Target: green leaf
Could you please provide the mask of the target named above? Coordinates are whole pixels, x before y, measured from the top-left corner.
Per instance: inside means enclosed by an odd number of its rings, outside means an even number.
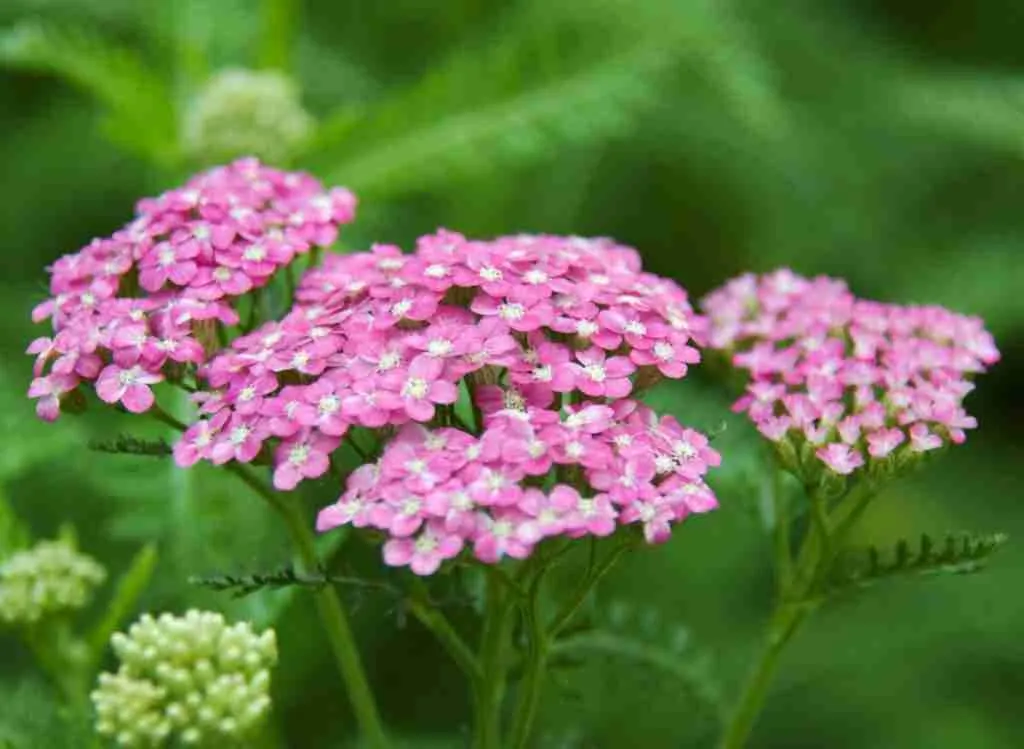
[[[27,529],[8,501],[4,492],[0,489],[0,562],[14,553],[29,546],[30,537]]]
[[[111,637],[134,611],[142,594],[146,589],[152,577],[158,558],[156,547],[148,544],[136,554],[125,573],[120,577],[115,591],[100,622],[91,630],[86,641],[93,664],[99,663]]]
[[[720,687],[713,672],[710,657],[688,653],[681,654],[663,646],[633,637],[606,631],[593,631],[557,643],[552,649],[552,658],[559,658],[598,654],[614,657],[661,672],[674,678],[705,707],[716,716],[724,715],[724,704]]]
[[[176,155],[176,116],[170,92],[162,79],[135,53],[83,28],[67,28],[35,21],[24,21],[0,32],[0,66],[55,73],[82,90],[104,106],[107,114],[105,129],[111,139],[127,149],[160,164],[169,164]]]
[[[476,46],[461,49],[414,86],[361,109],[350,106],[331,118],[331,135],[320,134],[317,152],[306,154],[309,162],[326,166],[319,170],[328,181],[347,184],[362,193],[392,194],[487,173],[504,166],[525,164],[555,153],[562,144],[593,142],[627,131],[639,112],[654,100],[668,70],[684,50],[678,34],[636,23],[617,24],[582,4],[570,3],[554,12],[545,5],[530,3],[514,9],[496,35],[486,35]],[[573,45],[564,45],[566,35],[573,35]]]
[[[989,559],[1009,538],[1001,533],[980,535],[963,533],[946,535],[941,541],[937,541],[927,534],[922,534],[916,545],[901,538],[888,553],[872,545],[864,550],[848,552],[839,561],[827,587],[828,592],[835,593],[858,587],[865,587],[896,576],[975,573],[983,569]]]

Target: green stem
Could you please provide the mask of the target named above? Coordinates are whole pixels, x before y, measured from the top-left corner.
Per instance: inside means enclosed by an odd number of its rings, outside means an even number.
[[[413,595],[406,601],[410,611],[439,641],[456,664],[463,672],[474,687],[483,679],[483,672],[476,656],[447,619],[426,597],[422,582],[417,580],[414,584]]]
[[[610,570],[622,555],[633,546],[632,539],[623,542],[611,552],[599,563],[588,570],[570,600],[556,616],[553,622],[548,629],[547,637],[553,640],[572,619],[585,602],[587,598],[596,585]]]
[[[751,670],[718,749],[740,749],[745,746],[757,717],[761,711],[783,649],[810,612],[806,606],[784,605],[775,612],[768,630],[765,646]]]
[[[501,709],[506,687],[507,666],[505,652],[511,621],[510,613],[512,609],[505,584],[498,576],[489,574],[486,581],[485,614],[479,658],[482,673],[482,677],[475,691],[475,710],[474,749],[501,749]]]
[[[550,641],[547,636],[540,609],[539,590],[544,571],[543,566],[536,576],[529,590],[528,600],[525,608],[529,637],[529,650],[524,677],[520,689],[519,699],[509,744],[514,749],[523,749],[527,746],[540,701],[543,684],[545,678]]]
[[[369,746],[382,749],[389,745],[355,642],[349,623],[336,589],[332,586],[321,586],[314,593],[316,606],[330,643],[336,661],[346,686],[356,719]],[[282,514],[303,566],[310,572],[315,571],[319,565],[312,532],[297,503],[270,499],[273,493],[261,485],[261,493]],[[243,470],[240,475],[248,473]]]
[[[780,595],[789,588],[792,580],[793,566],[791,542],[788,497],[784,490],[782,468],[774,467],[772,472],[771,497],[774,510],[774,523],[775,561],[777,577],[777,589]]]

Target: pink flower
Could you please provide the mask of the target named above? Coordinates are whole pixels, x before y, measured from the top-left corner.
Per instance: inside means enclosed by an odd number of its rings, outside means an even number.
[[[141,413],[150,409],[154,402],[154,396],[149,386],[163,380],[163,376],[149,372],[137,365],[124,368],[113,364],[105,367],[99,375],[96,385],[96,392],[100,399],[111,404],[120,402],[125,409],[133,413]]]
[[[456,557],[465,545],[461,536],[448,532],[439,524],[431,523],[415,538],[392,538],[384,544],[384,562],[390,566],[408,566],[415,574],[423,576],[430,575],[437,571],[443,561]]]
[[[907,439],[901,429],[894,428],[890,429],[883,429],[867,434],[868,450],[869,454],[874,458],[879,459],[885,458],[890,454],[901,444]]]
[[[319,434],[314,431],[308,431],[295,437],[281,442],[277,449],[273,483],[278,490],[286,491],[294,489],[303,478],[316,478],[325,474],[330,468],[330,453],[340,445],[340,438]]]
[[[856,451],[848,445],[840,443],[831,443],[817,450],[815,454],[834,472],[840,475],[848,475],[864,464],[864,459],[860,452]]]
[[[495,316],[514,331],[527,332],[536,330],[549,323],[553,316],[550,305],[544,301],[540,301],[529,304],[513,298],[498,299],[484,294],[479,294],[474,299],[471,306],[472,311],[486,317]]]
[[[441,379],[444,368],[442,362],[427,356],[418,356],[410,365],[407,372],[395,372],[384,375],[381,379],[382,384],[401,398],[403,407],[409,418],[421,422],[429,421],[434,415],[434,404],[454,404],[458,398],[458,390],[452,383]]]
[[[474,542],[474,555],[483,562],[496,563],[506,556],[518,559],[523,559],[529,556],[536,541],[534,537],[534,526],[528,522],[528,516],[511,513],[495,517],[481,512],[478,516],[478,526]]]
[[[608,358],[603,350],[592,348],[575,354],[579,364],[571,365],[576,375],[576,387],[585,394],[592,397],[622,398],[627,396],[633,388],[628,376],[635,371],[636,367],[628,358],[615,356]]]
[[[610,535],[615,529],[617,515],[607,494],[599,494],[592,498],[584,498],[573,488],[560,484],[552,490],[550,496],[552,506],[561,512],[566,531],[571,536],[577,536],[589,533],[598,536]]]
[[[200,251],[194,243],[174,244],[167,242],[161,242],[148,251],[139,262],[139,285],[148,292],[156,292],[163,288],[169,281],[181,287],[188,285],[197,275],[197,264],[195,260]]]
[[[71,375],[51,374],[47,376],[34,378],[28,392],[28,397],[39,399],[36,405],[37,416],[47,421],[54,421],[59,416],[61,396],[75,389],[78,383],[78,379]]]

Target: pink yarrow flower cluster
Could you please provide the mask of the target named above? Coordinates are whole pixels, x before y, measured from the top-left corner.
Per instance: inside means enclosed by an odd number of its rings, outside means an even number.
[[[863,467],[932,450],[948,443],[961,443],[976,421],[964,409],[963,400],[974,386],[970,379],[1000,359],[993,340],[979,318],[960,315],[938,306],[902,306],[857,299],[842,281],[824,277],[806,279],[784,269],[762,276],[747,273],[708,295],[701,304],[709,319],[708,347],[728,351],[733,365],[750,375],[744,396],[735,405],[735,410],[747,413],[763,435],[774,442],[795,445],[798,462],[812,454],[832,472],[846,476]]]
[[[593,404],[559,411],[538,409],[510,419],[492,411],[487,429],[478,437],[456,428],[429,429],[417,424],[404,426],[376,463],[364,465],[351,476],[340,499],[320,512],[317,527],[322,531],[344,525],[375,529],[385,534],[384,561],[391,566],[409,566],[416,574],[428,576],[467,547],[479,562],[495,563],[506,557],[521,559],[530,555],[537,544],[550,537],[610,536],[621,525],[640,524],[648,543],[667,541],[673,525],[690,514],[713,510],[718,503],[703,479],[709,467],[718,465],[719,457],[702,434],[682,427],[669,416],[659,421],[650,410],[631,400],[619,400],[613,406]],[[541,488],[545,475],[555,477],[550,489]]]
[[[322,266],[305,274],[296,291],[296,306],[282,319],[240,337],[199,371],[211,389],[197,398],[202,417],[183,436],[175,451],[179,463],[270,460],[276,488],[286,490],[329,471],[331,453],[339,448],[353,426],[376,430],[382,438],[399,428],[401,436],[387,449],[380,470],[389,497],[368,493],[366,502],[392,502],[391,455],[416,446],[409,425],[443,426],[445,442],[481,441],[480,449],[515,431],[500,456],[458,464],[449,456],[426,474],[445,479],[416,478],[421,506],[436,483],[461,481],[478,496],[469,507],[474,530],[463,529],[459,537],[485,557],[487,544],[477,548],[477,533],[490,508],[517,508],[525,477],[543,475],[555,465],[609,466],[618,453],[595,431],[578,428],[578,439],[566,439],[560,423],[587,419],[569,409],[625,403],[632,394],[664,377],[682,377],[700,357],[691,337],[701,326],[680,286],[642,271],[637,252],[603,239],[543,236],[516,236],[478,242],[444,230],[421,239],[412,255],[382,244],[365,253],[328,256]],[[455,402],[472,392],[487,431],[483,438],[474,437],[456,415]],[[612,521],[637,522],[626,508],[609,501]],[[666,520],[682,516],[677,503],[657,516]],[[419,531],[402,524],[393,535],[404,540]],[[636,483],[653,485],[644,460]],[[437,516],[414,516],[438,533]],[[379,509],[371,526],[382,527],[386,513]],[[701,494],[694,504],[709,507],[714,498]],[[669,457],[662,457],[660,475],[668,473]],[[645,500],[660,508],[664,503],[652,494]],[[634,435],[615,433],[625,445]],[[359,481],[368,482],[370,469],[363,469]],[[482,487],[493,486],[494,496],[484,496]],[[698,453],[706,448],[692,433]],[[610,487],[590,487],[610,496]],[[708,465],[718,461],[711,450]]]
[[[58,417],[62,402],[83,383],[92,383],[99,398],[134,412],[146,412],[154,402],[151,385],[205,362],[208,348],[216,346],[215,325],[232,325],[239,321],[232,300],[267,284],[275,272],[315,246],[328,246],[335,241],[339,226],[353,220],[356,198],[341,187],[326,192],[311,175],[278,171],[249,158],[199,174],[182,187],[138,202],[135,220],[108,238],[96,239],[80,251],[60,258],[51,266],[50,297],[33,311],[34,321],[52,320],[53,335],[34,340],[27,351],[37,357],[29,395],[37,400],[37,413],[47,421]]]

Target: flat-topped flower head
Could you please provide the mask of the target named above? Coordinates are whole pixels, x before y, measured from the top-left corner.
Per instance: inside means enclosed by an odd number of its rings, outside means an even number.
[[[551,411],[556,419],[537,430],[528,423],[496,421],[478,437],[448,426],[429,431],[407,425],[387,445],[378,461],[370,465],[372,481],[365,472],[354,474],[338,501],[322,510],[316,527],[322,532],[343,525],[374,528],[385,535],[384,561],[391,566],[408,566],[418,575],[431,575],[446,561],[464,552],[487,564],[497,563],[506,557],[521,559],[531,555],[536,545],[551,537],[607,536],[623,526],[639,524],[651,544],[668,540],[673,526],[692,513],[712,510],[717,502],[702,481],[709,467],[718,464],[718,454],[694,430],[683,430],[695,443],[689,463],[675,462],[659,473],[650,456],[671,434],[645,426],[656,421],[647,407],[625,400],[635,417],[625,423],[597,418],[581,431],[579,413]],[[531,485],[531,478],[548,473],[555,457],[562,467],[547,491]],[[548,450],[548,446],[580,444],[580,449]],[[586,460],[590,452],[601,454],[598,461]],[[572,484],[564,482],[569,475],[576,476]]]
[[[547,472],[554,458],[593,464],[603,460],[609,446],[592,438],[561,441],[539,431],[559,421],[561,405],[577,401],[592,406],[627,397],[642,378],[644,387],[663,377],[683,377],[687,366],[700,360],[689,330],[702,327],[680,286],[641,271],[637,252],[604,239],[522,235],[475,242],[449,231],[421,238],[411,255],[389,245],[376,245],[367,252],[327,256],[321,266],[307,271],[297,284],[294,307],[279,321],[270,322],[239,338],[198,371],[218,395],[201,395],[204,427],[192,426],[176,454],[182,465],[231,454],[241,462],[272,454],[276,487],[286,489],[327,472],[326,452],[312,446],[319,434],[334,439],[317,443],[331,451],[352,427],[388,431],[414,423],[436,425],[453,423],[455,402],[471,393],[487,426],[512,425],[535,432],[535,440],[516,439],[512,450],[535,476]],[[218,433],[247,425],[245,449],[229,453]],[[502,490],[474,484],[471,495],[497,499]],[[590,337],[575,335],[581,321],[592,323]],[[559,321],[574,320],[568,335]]]
[[[735,410],[747,413],[762,434],[776,444],[788,467],[810,480],[824,467],[833,474],[848,475],[861,471],[890,472],[906,466],[918,454],[964,440],[966,431],[977,424],[964,408],[963,399],[973,388],[972,377],[997,362],[1000,354],[980,318],[961,315],[937,306],[904,306],[857,299],[842,281],[821,277],[809,280],[784,269],[763,276],[743,275],[708,295],[702,302],[709,324],[709,346],[725,351],[734,366],[749,375],[745,395],[736,402]]]
[[[36,340],[28,350],[37,357],[30,397],[39,399],[37,410],[42,419],[53,420],[59,415],[61,402],[81,385],[94,384],[98,397],[109,403],[119,403],[132,412],[145,412],[153,406],[151,385],[204,362],[209,350],[218,348],[217,326],[235,324],[240,320],[234,306],[237,298],[266,285],[275,272],[315,246],[333,244],[339,226],[353,220],[355,198],[345,189],[326,190],[310,175],[277,171],[248,158],[197,175],[184,186],[138,202],[135,219],[110,237],[94,240],[78,252],[58,259],[50,269],[50,298],[34,309],[35,321],[52,320],[53,336]]]

